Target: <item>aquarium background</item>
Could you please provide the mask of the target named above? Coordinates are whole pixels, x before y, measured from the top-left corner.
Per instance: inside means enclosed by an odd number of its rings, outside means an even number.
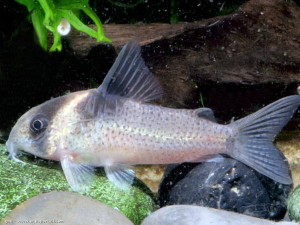
[[[245,116],[280,98],[297,93],[297,88],[300,83],[300,42],[299,1],[279,1],[275,4],[258,1],[263,6],[255,7],[255,1],[222,1],[206,0],[162,1],[146,0],[118,1],[112,0],[104,1],[90,0],[89,4],[99,17],[104,26],[115,25],[129,25],[143,26],[149,24],[165,24],[172,26],[183,26],[185,30],[171,37],[158,37],[155,41],[143,40],[142,53],[145,62],[164,88],[164,98],[152,103],[168,107],[193,109],[200,107],[212,108],[219,123],[226,124]],[[35,34],[26,8],[13,0],[0,1],[0,14],[4,19],[0,23],[0,143],[4,143],[17,119],[29,109],[51,98],[60,96],[70,92],[98,87],[109,70],[122,46],[116,44],[111,35],[112,44],[99,44],[95,41],[82,55],[77,52],[68,37],[62,38],[63,46],[62,51],[49,52],[42,49]],[[300,115],[298,111],[291,121],[276,140],[277,145],[287,157],[291,167],[295,185],[300,183],[299,172],[299,133]],[[149,201],[149,211],[155,210],[158,205],[158,190],[161,177],[164,172],[164,167],[137,168],[137,173],[140,178],[147,174],[145,181],[155,194],[145,196]],[[268,199],[275,199],[275,210],[281,211],[272,218],[280,219],[285,215],[286,207],[279,207],[278,202],[285,202],[291,187],[279,187],[253,173],[246,170],[265,187]],[[85,14],[79,14],[82,21],[87,24],[93,23]],[[4,164],[7,154],[3,145],[1,151],[1,160]],[[189,166],[183,169],[187,174],[199,165]],[[33,161],[47,167],[47,162],[29,158]],[[170,180],[182,180],[181,176],[172,175]],[[48,191],[56,190],[49,180]],[[74,31],[71,37],[79,37],[81,33]],[[26,176],[18,171],[12,171],[17,176]],[[268,185],[271,185],[276,195],[270,193]],[[231,187],[237,184],[230,181],[226,183]],[[165,183],[170,181],[165,173]],[[51,46],[51,35],[49,35],[49,46]],[[65,183],[65,187],[58,190],[68,190]],[[48,192],[42,189],[35,192]],[[187,28],[192,23],[194,28]],[[169,182],[162,185],[169,187]],[[93,38],[82,35],[86,39]],[[264,215],[269,213],[262,210]],[[43,170],[43,166],[36,167]],[[140,38],[132,35],[131,38]],[[199,22],[199,27],[194,26]],[[247,4],[245,8],[239,9]],[[140,217],[137,223],[141,222]]]

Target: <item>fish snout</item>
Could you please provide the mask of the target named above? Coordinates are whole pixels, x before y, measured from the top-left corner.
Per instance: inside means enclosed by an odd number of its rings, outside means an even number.
[[[14,158],[12,157],[16,156],[16,150],[14,146],[13,142],[12,142],[9,140],[6,141],[6,146],[7,150],[9,153],[8,158]]]
[[[6,147],[9,153],[9,154],[7,158],[8,159],[12,158],[15,162],[19,162],[24,164],[24,162],[18,159],[17,156],[18,149],[16,147],[13,142],[9,141],[11,140],[9,138],[6,142]]]

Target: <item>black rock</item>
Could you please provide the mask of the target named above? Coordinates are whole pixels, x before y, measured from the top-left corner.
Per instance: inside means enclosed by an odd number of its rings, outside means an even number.
[[[284,217],[287,208],[286,201],[292,185],[284,185],[274,181],[269,178],[262,175],[240,162],[230,158],[224,158],[223,162],[184,163],[180,165],[172,165],[168,166],[165,173],[159,188],[159,198],[160,206],[184,204],[204,206],[227,210],[241,213],[257,217],[279,220]]]

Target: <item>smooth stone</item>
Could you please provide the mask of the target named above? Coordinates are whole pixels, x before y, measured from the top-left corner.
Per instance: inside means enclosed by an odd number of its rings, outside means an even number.
[[[292,220],[298,221],[299,223],[300,219],[300,185],[298,185],[293,191],[290,195],[288,201],[288,208],[287,206],[289,218]]]
[[[158,191],[159,185],[160,183],[166,167],[165,165],[138,165],[140,166],[135,166],[135,173],[136,177],[140,179],[143,182],[150,188],[152,192],[157,193]]]
[[[298,186],[300,183],[300,150],[299,152],[300,146],[300,141],[299,143],[300,137],[300,129],[293,131],[285,131],[281,132],[279,136],[276,139],[276,146],[280,149],[287,159],[289,163],[291,171],[294,187]]]
[[[91,198],[76,193],[68,192],[49,192],[51,193],[42,194],[29,199],[18,206],[4,219],[2,224],[19,224],[21,220],[33,224],[56,224],[89,225],[93,224],[102,225],[133,225],[133,223],[125,216],[117,210]]]
[[[42,193],[46,193],[54,191],[72,191],[69,186],[64,176],[61,166],[57,162],[47,161],[28,155],[21,156],[20,159],[26,162],[25,166],[10,159],[7,160],[7,153],[4,145],[0,145],[0,221],[13,209],[18,205],[30,198],[38,195]],[[97,168],[95,178],[88,192],[83,194],[104,203],[120,211],[126,216],[135,224],[140,224],[144,218],[157,208],[152,192],[139,180],[135,179],[134,184],[129,190],[125,191],[120,190],[106,178],[103,169]]]
[[[222,162],[217,163],[209,162],[205,162],[198,164],[185,163],[180,165],[176,165],[168,166],[160,186],[159,193],[159,202],[161,207],[168,205],[176,205],[183,204],[204,206],[232,211],[258,217],[276,220],[282,219],[286,212],[286,202],[291,186],[278,183],[260,174],[236,160],[228,158],[224,158]]]
[[[168,206],[160,209],[153,213],[145,219],[142,223],[142,225],[199,225],[262,225],[297,225],[297,223],[291,222],[276,222],[257,218],[237,213],[227,211],[204,207],[199,206],[183,205],[175,205],[173,206]]]

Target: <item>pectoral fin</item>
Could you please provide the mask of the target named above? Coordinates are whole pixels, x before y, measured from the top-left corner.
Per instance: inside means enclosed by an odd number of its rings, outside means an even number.
[[[66,178],[69,184],[74,191],[83,192],[87,191],[93,179],[94,173],[93,168],[90,166],[82,164],[77,163],[72,161],[71,157],[65,156],[61,158],[61,164]]]
[[[133,182],[134,178],[134,171],[126,166],[119,165],[117,166],[107,166],[104,168],[107,176],[110,181],[114,183],[117,187],[123,190],[126,190],[130,188]]]

